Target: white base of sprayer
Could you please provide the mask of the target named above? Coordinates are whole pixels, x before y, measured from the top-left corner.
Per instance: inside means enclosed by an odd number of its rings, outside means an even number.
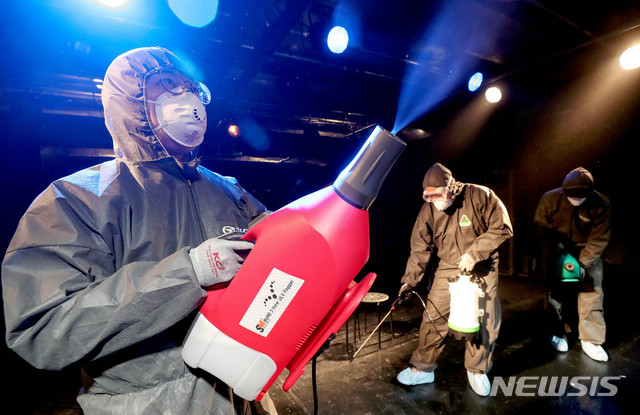
[[[235,394],[246,400],[255,400],[266,384],[276,372],[277,365],[269,356],[245,346],[222,332],[206,319],[202,314],[198,312],[198,317],[191,328],[183,346],[182,355],[184,360],[190,367],[202,369],[212,374],[233,388]]]

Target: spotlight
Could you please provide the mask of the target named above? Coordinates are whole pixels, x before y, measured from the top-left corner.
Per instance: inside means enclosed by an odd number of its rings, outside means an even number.
[[[96,0],[100,3],[108,7],[110,7],[115,8],[123,5],[127,0]]]
[[[485,94],[485,98],[486,98],[488,102],[493,103],[499,102],[502,98],[502,94],[500,89],[496,87],[491,87],[486,90]]]
[[[469,91],[474,92],[479,89],[483,81],[483,74],[479,72],[476,72],[475,74],[471,76],[468,82],[468,89]]]
[[[327,44],[330,51],[336,54],[339,54],[345,51],[348,45],[349,37],[347,31],[344,27],[340,26],[334,26],[329,32],[327,39]]]
[[[201,0],[197,1],[179,0],[169,0],[168,2],[171,9],[180,20],[187,25],[199,28],[203,27],[214,21],[217,15],[218,7],[218,0]]]
[[[239,137],[241,135],[241,131],[238,125],[234,124],[229,124],[227,128],[227,132],[230,137],[235,138]]]
[[[619,61],[622,68],[628,70],[635,69],[640,67],[640,45],[638,45],[628,49],[621,54]]]

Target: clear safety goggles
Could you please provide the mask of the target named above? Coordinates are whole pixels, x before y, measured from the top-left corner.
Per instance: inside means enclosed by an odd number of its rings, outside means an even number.
[[[446,187],[442,186],[443,187],[431,188],[429,187],[424,189],[422,197],[426,202],[434,203],[433,202],[445,200],[448,196],[448,191]]]
[[[169,67],[161,67],[146,74],[146,80],[153,74],[158,74],[161,84],[166,91],[175,95],[179,95],[185,92],[191,92],[198,96],[203,104],[206,105],[211,102],[211,94],[209,89],[204,83],[194,80],[182,71]]]

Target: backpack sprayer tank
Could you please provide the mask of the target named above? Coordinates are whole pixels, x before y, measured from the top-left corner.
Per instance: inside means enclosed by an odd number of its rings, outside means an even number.
[[[376,127],[354,159],[330,186],[296,200],[258,222],[241,238],[255,241],[254,247],[236,275],[227,287],[209,289],[206,300],[183,345],[183,358],[189,366],[204,369],[232,387],[237,395],[247,400],[259,400],[286,366],[290,371],[283,388],[286,392],[304,371],[304,367],[330,336],[338,330],[353,312],[373,283],[376,274],[370,273],[358,283],[353,280],[369,258],[369,232],[368,211],[389,171],[407,144],[384,129]]]

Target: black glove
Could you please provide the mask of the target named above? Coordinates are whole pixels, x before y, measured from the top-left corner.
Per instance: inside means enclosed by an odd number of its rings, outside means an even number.
[[[411,292],[416,288],[406,283],[404,283],[400,288],[398,295],[395,301],[393,302],[391,307],[394,308],[400,305],[406,301],[411,293]]]

